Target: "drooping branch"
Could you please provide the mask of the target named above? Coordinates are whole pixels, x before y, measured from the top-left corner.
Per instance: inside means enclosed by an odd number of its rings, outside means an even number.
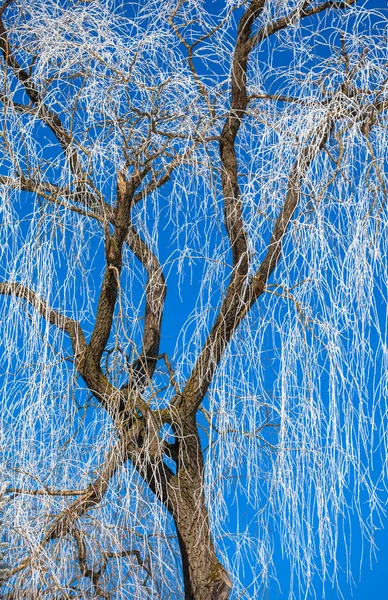
[[[249,258],[248,249],[249,245],[244,225],[235,142],[245,115],[248,101],[246,83],[252,28],[264,2],[251,2],[240,25],[233,66],[230,110],[221,135],[220,148],[222,168],[222,186],[225,210],[225,225],[233,255],[233,268],[230,282],[218,316],[184,391],[184,404],[177,403],[186,422],[175,448],[179,448],[172,457],[176,464],[178,473],[174,476],[163,463],[163,445],[158,437],[158,421],[153,429],[151,410],[142,398],[138,399],[139,413],[121,428],[118,417],[123,410],[109,410],[118,426],[116,431],[124,438],[124,428],[130,428],[137,433],[136,442],[126,452],[138,471],[158,497],[169,509],[175,520],[182,554],[186,593],[194,597],[194,566],[201,574],[208,563],[216,566],[212,553],[208,551],[211,546],[211,536],[203,494],[203,467],[201,441],[197,434],[194,414],[208,388],[221,357],[240,322],[265,289],[274,270],[281,259],[283,241],[300,199],[304,180],[312,162],[330,134],[332,123],[330,116],[319,124],[320,129],[312,133],[308,145],[300,151],[288,175],[288,185],[283,206],[278,216],[266,254],[256,274],[248,281]],[[141,190],[128,194],[128,182],[120,178],[116,211],[102,201],[98,208],[113,227],[105,227],[107,264],[91,341],[88,367],[82,370],[89,388],[110,407],[120,395],[101,373],[100,360],[111,333],[118,289],[124,238],[147,272],[144,330],[141,356],[131,368],[140,376],[142,389],[154,372],[159,348],[161,320],[165,294],[165,283],[159,262],[132,224],[130,213],[131,206],[168,180],[169,175],[159,173],[160,177],[152,180]],[[104,496],[92,490],[91,496],[83,499],[83,504],[72,503],[75,518],[60,514],[50,539],[68,534],[76,536],[78,530],[75,521]],[[78,542],[79,558],[84,574],[88,576],[83,540]],[[188,419],[184,409],[190,410],[191,429],[187,427]],[[230,585],[224,580],[224,598],[228,593]],[[45,193],[55,198],[57,192],[47,188]],[[364,127],[374,124],[371,113]],[[213,582],[215,571],[212,567],[210,574]],[[123,221],[118,217],[122,208]]]
[[[74,500],[70,505],[55,517],[51,525],[45,534],[40,544],[43,548],[50,540],[60,537],[63,537],[72,530],[72,524],[90,509],[98,505],[108,490],[109,484],[111,480],[117,472],[125,463],[128,459],[128,454],[129,436],[122,436],[109,451],[100,470],[98,477],[91,483],[87,487],[83,495]],[[140,422],[135,431],[132,431],[132,436],[136,436],[141,427]]]
[[[71,341],[74,354],[74,360],[77,371],[84,379],[91,391],[107,410],[114,420],[117,416],[117,407],[112,404],[112,398],[117,397],[117,392],[100,370],[96,369],[93,365],[90,365],[90,360],[86,361],[88,349],[84,333],[79,323],[56,310],[51,308],[38,294],[23,284],[15,282],[0,282],[0,294],[22,298],[30,304],[46,321],[64,331],[69,335]]]
[[[5,186],[11,189],[17,189],[26,192],[34,193],[51,203],[70,211],[98,221],[103,224],[105,223],[104,214],[111,211],[111,207],[100,200],[100,205],[95,205],[92,210],[87,207],[83,208],[78,205],[68,203],[74,198],[79,202],[79,196],[75,196],[73,191],[68,188],[58,186],[48,181],[41,181],[26,177],[22,174],[18,177],[0,175],[0,186]],[[59,198],[65,198],[66,200],[62,200]],[[100,206],[102,207],[99,211]]]
[[[127,205],[121,209],[121,217],[129,220],[125,225],[118,226],[117,233],[111,236],[106,229],[106,241],[110,246],[110,253],[119,241],[118,248],[122,246],[122,233],[127,231],[126,242],[147,273],[147,282],[145,286],[145,304],[143,337],[141,351],[133,366],[133,373],[138,385],[144,386],[152,377],[159,353],[161,324],[166,290],[165,279],[158,259],[138,233],[130,218],[129,200],[132,192],[128,189]],[[117,222],[118,216],[110,205],[101,200],[99,205],[94,207],[94,211],[72,204],[58,198],[72,198],[72,192],[48,182],[41,182],[21,176],[16,178],[2,175],[0,179],[0,184],[12,188],[17,188],[27,192],[35,193],[56,205],[103,223],[108,220],[114,227]],[[120,270],[119,264],[121,260],[117,254],[116,259],[111,254],[110,259],[111,268],[106,269],[103,284],[104,293],[100,298],[102,309],[96,313],[99,321],[95,330],[92,347],[95,352],[97,345],[96,340],[98,340],[99,352],[104,350],[111,328],[118,287],[117,275]],[[156,180],[144,190],[134,195],[131,205],[146,197],[150,192],[166,183],[171,175],[171,170],[160,178]],[[91,387],[94,391],[101,386],[95,384]],[[107,388],[106,381],[103,386]]]
[[[87,347],[84,334],[78,322],[49,307],[48,303],[37,294],[22,284],[0,282],[0,294],[16,296],[25,300],[44,318],[51,324],[66,332],[71,340],[78,370],[85,380],[89,388],[108,411],[117,426],[119,441],[109,454],[99,476],[93,484],[83,493],[77,490],[74,494],[80,496],[65,511],[57,516],[41,543],[41,548],[51,539],[62,536],[71,531],[72,523],[90,508],[99,503],[106,492],[111,478],[127,459],[131,459],[135,467],[158,497],[168,505],[167,480],[173,473],[162,462],[158,444],[158,428],[161,424],[156,424],[154,430],[155,443],[146,445],[143,456],[137,445],[139,436],[144,435],[144,421],[128,420],[125,429],[117,418],[121,416],[120,405],[120,391],[113,388],[101,372],[96,362],[88,360],[90,352],[100,353],[106,344],[106,338],[110,331],[115,302],[103,286],[91,341]],[[119,274],[122,246],[128,233],[126,224],[129,218],[129,205],[132,191],[131,182],[126,183],[120,173],[118,191],[118,207],[115,218],[115,231],[109,243],[114,245],[107,248],[107,266],[104,284],[114,281],[115,289],[117,294],[117,274]],[[26,559],[21,565],[10,572],[9,576],[27,566],[30,562]],[[139,235],[137,241],[139,250],[146,254],[147,247],[141,248]],[[49,490],[41,495],[57,495],[62,493]],[[151,342],[154,331],[148,332]],[[32,496],[40,493],[31,490]],[[73,492],[65,493],[61,495],[73,495]],[[23,493],[19,489],[13,493]],[[112,272],[115,278],[109,279]],[[157,456],[153,459],[152,450]],[[158,265],[152,264],[157,271]]]
[[[146,197],[163,186],[171,180],[171,177],[176,168],[183,162],[183,160],[188,158],[192,152],[185,151],[184,153],[178,155],[163,169],[152,175],[151,180],[146,183],[141,191],[135,194],[133,199],[132,206],[135,206],[139,202],[146,199]]]
[[[219,353],[221,340],[223,336],[220,327],[223,322],[227,330],[235,317],[236,310],[241,301],[248,273],[249,263],[247,234],[244,228],[241,196],[238,179],[238,164],[235,143],[249,100],[247,92],[247,73],[249,54],[251,50],[249,43],[253,25],[264,9],[265,0],[252,0],[248,8],[242,16],[239,23],[232,65],[231,98],[231,106],[221,133],[219,145],[222,168],[222,189],[224,201],[224,220],[231,246],[233,261],[231,278],[219,316],[214,325],[208,341],[213,338],[210,344],[206,343],[204,350],[205,354],[198,360],[186,385],[184,393],[184,402],[193,407],[199,406],[198,397],[202,398],[213,376],[214,370],[220,359]]]
[[[310,143],[300,153],[290,172],[286,199],[275,225],[267,254],[249,286],[245,277],[248,267],[248,251],[247,240],[243,225],[236,155],[234,143],[249,101],[246,82],[249,55],[253,48],[265,38],[290,25],[295,18],[305,18],[331,8],[343,8],[354,1],[347,3],[325,2],[314,7],[307,1],[287,16],[261,29],[256,34],[251,35],[253,24],[260,15],[265,5],[265,1],[253,0],[240,20],[233,61],[231,92],[231,108],[222,132],[220,144],[220,155],[223,168],[222,179],[225,208],[225,224],[232,247],[233,255],[233,272],[220,309],[209,335],[190,375],[178,404],[190,413],[197,410],[211,382],[216,369],[227,346],[234,332],[244,317],[261,294],[281,255],[282,240],[300,197],[302,183],[309,166],[326,141],[334,124],[335,119],[341,118],[338,110],[333,118],[330,115],[330,104],[326,108],[328,115],[312,135]]]
[[[238,317],[238,324],[241,320],[241,317],[247,313],[250,308],[258,298],[264,291],[269,278],[273,272],[281,256],[283,241],[290,222],[297,206],[300,200],[302,184],[307,171],[314,159],[322,149],[327,141],[334,126],[334,120],[331,118],[329,109],[328,115],[317,131],[312,137],[311,141],[292,166],[288,181],[288,186],[286,198],[275,224],[267,252],[260,266],[253,277],[246,292],[245,301],[241,316]]]
[[[156,357],[159,353],[161,320],[166,292],[166,287],[161,267],[156,257],[131,224],[131,229],[128,241],[130,247],[145,269],[148,279],[145,291],[145,310],[143,340],[140,356],[134,366],[134,371],[140,373],[139,377],[143,384],[152,377],[156,364]],[[36,110],[37,115],[52,131],[58,140],[70,164],[73,173],[79,182],[86,183],[88,177],[83,172],[81,162],[74,146],[74,140],[65,129],[58,115],[47,107],[42,96],[33,83],[31,77],[21,66],[12,51],[3,19],[4,10],[11,4],[11,0],[3,5],[0,12],[0,48],[4,59],[24,88]],[[109,267],[105,273],[100,296],[96,320],[87,356],[94,355],[94,363],[98,365],[110,334],[117,294],[118,282],[117,271]],[[111,238],[106,234],[106,242],[113,246],[124,230],[128,229],[129,221],[125,226],[117,225],[117,217],[112,208],[100,198],[91,200],[90,194],[76,194],[76,201],[87,206],[93,205],[93,209],[101,205],[105,217],[114,225],[115,232]],[[170,180],[171,174],[182,160],[178,156],[163,172],[155,176],[140,192],[134,194],[141,181],[129,193],[132,206]],[[51,184],[33,185],[25,179],[21,188],[39,193],[53,193],[57,203],[63,205]],[[96,389],[100,374],[94,373],[92,378],[94,382],[92,389]],[[101,216],[87,211],[84,215],[103,220]],[[80,207],[64,206],[76,212],[83,212]],[[123,212],[130,219],[129,204]],[[121,255],[121,243],[117,249]],[[109,266],[117,268],[112,261]],[[87,367],[87,372],[94,370]]]
[[[156,365],[156,358],[159,353],[161,324],[165,297],[167,292],[164,276],[158,259],[138,233],[130,218],[129,220],[126,242],[147,273],[147,282],[145,286],[145,305],[142,347],[138,357],[133,367],[134,375],[138,383],[145,384],[151,379]],[[59,199],[66,198],[72,199],[73,193],[68,189],[59,187],[49,182],[41,182],[21,176],[17,178],[1,175],[0,184],[12,188],[17,188],[24,191],[35,193],[56,205],[98,221],[104,224],[107,220],[114,226],[117,219],[113,208],[101,199],[98,205],[94,205],[94,211]],[[165,172],[146,185],[144,189],[134,195],[131,203],[131,207],[168,182],[174,169],[179,162],[174,161],[174,165]],[[117,274],[111,269],[105,273],[105,290],[113,293],[114,297],[117,292]],[[106,327],[104,331],[104,340],[109,333],[112,321],[103,319]],[[102,333],[102,327],[98,326],[97,331]],[[110,307],[114,308],[115,302],[111,302]],[[130,209],[127,213],[130,217]],[[104,343],[102,338],[101,347]]]
[[[98,363],[94,361],[95,352],[102,352],[105,347],[107,336],[109,337],[117,292],[117,275],[114,269],[110,269],[108,264],[100,296],[100,302],[92,337],[93,345],[87,345],[84,333],[79,323],[56,310],[51,308],[38,294],[23,284],[15,282],[0,282],[0,294],[22,298],[30,304],[46,321],[64,331],[69,335],[73,349],[76,369],[83,378],[91,391],[107,410],[114,422],[118,417],[119,391],[114,388],[103,374]],[[120,231],[116,238],[122,247],[126,232]]]
[[[3,579],[12,577],[13,575],[29,566],[38,553],[42,552],[46,545],[53,539],[64,537],[69,534],[72,534],[75,523],[81,517],[89,510],[99,504],[107,491],[112,478],[128,459],[128,438],[121,437],[118,441],[108,453],[100,470],[99,474],[93,482],[89,484],[83,492],[61,512],[54,517],[52,522],[35,551],[21,561],[21,563],[13,568],[7,570],[6,577],[3,574]],[[137,430],[134,435],[138,434]]]
[[[103,571],[101,567],[98,569],[94,567],[89,568],[87,562],[87,553],[84,532],[74,524],[72,530],[72,534],[76,544],[77,550],[77,558],[79,567],[83,577],[89,577],[93,585],[95,593],[99,598],[103,598],[103,600],[110,600],[110,594],[105,593],[99,583]]]

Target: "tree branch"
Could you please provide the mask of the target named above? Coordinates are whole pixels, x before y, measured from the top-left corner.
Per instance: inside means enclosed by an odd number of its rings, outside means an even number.
[[[93,211],[59,200],[59,197],[71,198],[75,196],[78,201],[79,197],[73,193],[70,189],[60,187],[50,182],[38,181],[28,178],[27,179],[22,173],[19,177],[15,177],[0,175],[0,184],[8,187],[12,189],[18,189],[26,192],[35,193],[49,202],[55,204],[73,212],[80,214],[88,218],[92,218],[104,224],[105,220],[102,212],[98,214],[96,205]],[[106,213],[106,206],[111,209],[110,205],[103,205]]]
[[[6,29],[4,25],[3,14],[6,8],[11,4],[12,0],[7,0],[0,9],[0,51],[3,56],[5,62],[12,70],[17,79],[23,86],[31,102],[36,108],[36,114],[50,129],[58,140],[63,151],[69,163],[71,170],[77,181],[78,186],[80,182],[86,183],[87,179],[77,152],[73,145],[74,141],[73,137],[66,131],[59,116],[51,110],[45,105],[43,97],[33,84],[31,77],[21,66],[17,60],[10,46]],[[86,203],[90,205],[92,204],[90,193],[84,195]]]
[[[55,516],[51,525],[45,534],[37,549],[27,557],[17,566],[8,570],[6,579],[29,566],[31,562],[36,556],[37,552],[41,552],[47,544],[51,540],[65,536],[73,531],[75,522],[90,509],[100,503],[108,488],[110,481],[117,471],[128,459],[127,444],[128,446],[128,439],[121,438],[108,453],[103,465],[98,476],[93,483],[89,484],[82,494],[65,509]]]
[[[252,28],[255,21],[261,13],[265,5],[265,0],[252,0],[248,8],[241,18],[238,26],[237,39],[233,57],[231,91],[231,106],[222,131],[219,147],[222,166],[222,188],[224,200],[224,222],[231,243],[233,259],[232,286],[236,277],[240,279],[240,286],[248,271],[248,242],[242,218],[242,205],[238,179],[238,167],[235,146],[235,141],[246,109],[249,101],[246,82],[248,61],[250,49],[247,43],[250,37]]]
[[[133,365],[137,385],[140,385],[140,389],[146,386],[152,377],[155,369],[159,352],[162,318],[164,305],[167,289],[161,266],[157,258],[152,252],[146,243],[139,235],[131,222],[128,233],[128,243],[131,249],[143,266],[147,274],[148,278],[145,289],[145,303],[144,324],[142,346],[140,355]]]
[[[172,171],[168,171],[160,182],[156,181],[146,190],[133,195],[133,200],[129,199],[133,192],[129,188],[125,193],[129,194],[121,211],[122,224],[118,224],[118,216],[110,205],[101,200],[101,214],[69,204],[58,199],[59,196],[71,196],[72,192],[48,182],[38,182],[21,176],[17,178],[0,175],[0,185],[4,185],[40,195],[50,202],[77,213],[104,223],[108,220],[115,228],[116,233],[111,236],[106,228],[106,243],[110,245],[110,252],[117,241],[120,254],[115,258],[111,257],[104,275],[95,324],[92,337],[90,352],[96,353],[95,358],[98,365],[109,338],[118,290],[123,234],[128,245],[147,273],[147,281],[145,289],[145,309],[142,348],[139,357],[133,365],[134,377],[141,390],[150,381],[155,369],[159,353],[161,324],[165,298],[167,290],[164,277],[160,263],[135,228],[130,219],[130,206],[139,201],[155,189],[168,181]],[[89,365],[88,369],[83,368],[81,374],[90,385],[93,393],[99,390],[98,397],[106,397],[109,388],[108,380]],[[103,395],[101,389],[105,390]]]
[[[122,262],[122,250],[124,242],[128,234],[130,219],[130,210],[133,196],[140,183],[140,176],[136,170],[128,183],[122,173],[118,172],[117,201],[117,208],[113,217],[114,231],[112,237],[107,226],[105,233],[106,258],[107,264],[100,293],[94,327],[86,355],[86,362],[92,361],[96,367],[100,370],[100,361],[111,332],[113,316],[117,297],[117,293]]]
[[[294,163],[289,175],[287,192],[284,204],[276,221],[267,253],[256,273],[247,287],[236,290],[231,281],[215,322],[182,393],[182,397],[178,400],[177,405],[185,414],[191,414],[198,409],[207,391],[223,353],[237,328],[264,290],[268,280],[280,258],[283,239],[300,198],[302,183],[308,169],[314,159],[326,142],[334,125],[329,108],[324,121],[319,123],[311,140]]]
[[[346,9],[355,4],[356,0],[346,0],[342,1],[332,0],[327,0],[316,6],[311,8],[310,1],[306,0],[302,6],[303,7],[298,7],[288,15],[271,23],[266,25],[250,38],[249,43],[250,49],[252,49],[261,42],[279,31],[286,28],[293,23],[296,18],[300,20],[318,14],[328,9]]]
[[[73,350],[75,355],[76,363],[80,361],[80,356],[86,351],[86,340],[80,324],[76,321],[62,314],[56,310],[51,308],[37,293],[22,284],[14,282],[0,282],[0,294],[16,296],[25,300],[47,321],[51,324],[64,331],[68,334],[71,340]]]
[[[249,55],[251,50],[249,42],[253,25],[264,9],[265,0],[252,0],[239,22],[237,36],[232,65],[231,98],[231,106],[222,130],[219,147],[222,167],[222,187],[224,202],[224,221],[232,249],[233,264],[231,277],[222,307],[203,350],[185,387],[183,395],[183,402],[192,407],[198,407],[214,374],[214,370],[220,359],[222,352],[222,328],[226,323],[233,322],[243,294],[242,289],[246,283],[249,265],[248,246],[248,240],[243,221],[241,195],[238,180],[238,167],[235,143],[249,100],[247,92],[247,71]]]
[[[291,169],[285,203],[275,224],[268,251],[260,267],[249,285],[245,287],[248,268],[248,251],[247,240],[243,225],[236,156],[234,143],[249,101],[246,82],[249,54],[256,45],[267,37],[291,24],[296,17],[304,18],[331,8],[345,8],[330,0],[315,7],[307,8],[310,4],[308,0],[289,15],[266,26],[251,37],[252,26],[264,8],[265,0],[252,0],[248,8],[240,20],[232,67],[231,108],[221,136],[220,151],[223,168],[222,181],[225,206],[225,225],[232,245],[233,255],[233,273],[218,315],[210,333],[188,379],[181,398],[176,403],[179,408],[191,414],[198,409],[209,386],[223,354],[234,332],[244,317],[261,294],[280,257],[283,237],[299,200],[302,182],[308,168],[316,155],[324,145],[334,124],[333,119],[329,116],[323,126],[316,130],[309,145],[303,150]],[[356,0],[350,0],[345,5],[351,4]],[[326,114],[331,115],[329,106]]]

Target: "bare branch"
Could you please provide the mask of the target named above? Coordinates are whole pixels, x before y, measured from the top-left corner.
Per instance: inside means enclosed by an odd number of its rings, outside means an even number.
[[[244,228],[242,216],[242,206],[238,178],[238,169],[235,142],[243,117],[249,101],[246,82],[248,61],[250,49],[247,44],[250,37],[252,28],[255,21],[260,15],[265,5],[265,0],[252,0],[248,8],[241,18],[239,23],[235,50],[233,55],[231,93],[231,108],[222,130],[220,142],[220,154],[222,166],[222,185],[224,200],[224,212],[225,224],[232,247],[233,260],[232,287],[235,278],[240,278],[240,286],[248,273],[248,247],[247,236]]]
[[[184,388],[180,403],[182,410],[192,412],[197,411],[207,391],[222,355],[236,329],[255,302],[265,289],[266,284],[280,258],[283,239],[300,197],[302,183],[307,170],[314,158],[323,147],[333,126],[332,118],[325,118],[325,121],[320,123],[309,144],[302,152],[295,162],[290,172],[287,195],[282,209],[275,224],[267,253],[258,270],[247,288],[236,288],[232,279],[229,286],[218,315],[201,353]]]
[[[346,9],[355,4],[356,0],[343,0],[345,1],[329,0],[321,3],[316,6],[311,6],[310,0],[306,0],[302,6],[303,7],[298,7],[287,16],[272,22],[262,28],[255,34],[251,37],[249,43],[250,49],[252,49],[270,36],[286,28],[293,23],[296,19],[300,20],[320,13],[330,9]]]
[[[84,334],[78,322],[62,314],[56,310],[51,308],[37,293],[22,284],[14,282],[0,282],[0,295],[15,296],[26,300],[46,321],[64,331],[68,334],[71,340],[73,349],[76,359],[85,352],[86,346],[86,342]]]
[[[59,496],[63,497],[68,496],[78,496],[84,494],[84,490],[58,490],[52,489],[48,487],[42,490],[15,488],[7,488],[7,494],[18,495],[44,496]]]
[[[32,82],[31,75],[26,72],[21,66],[15,56],[8,41],[8,37],[3,18],[4,11],[11,3],[11,1],[3,4],[0,14],[0,50],[3,56],[5,62],[12,70],[14,74],[24,88],[33,105],[36,107],[38,115],[54,134],[58,140],[74,175],[78,181],[86,181],[82,165],[74,145],[74,141],[73,136],[66,131],[58,115],[47,108],[41,95]],[[91,202],[90,194],[85,194],[85,199],[89,202]]]

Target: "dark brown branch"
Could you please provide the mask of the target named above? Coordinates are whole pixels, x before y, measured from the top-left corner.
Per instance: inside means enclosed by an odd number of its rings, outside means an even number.
[[[156,180],[145,190],[134,195],[132,202],[128,196],[126,206],[122,207],[121,215],[129,220],[125,223],[118,224],[118,234],[111,236],[106,228],[107,255],[118,244],[119,255],[115,258],[111,253],[102,286],[104,293],[100,295],[101,306],[97,313],[99,322],[95,331],[91,351],[95,352],[98,344],[99,352],[103,352],[109,337],[117,295],[118,285],[118,276],[121,269],[122,239],[123,233],[127,232],[126,242],[147,273],[147,281],[145,289],[145,309],[142,348],[140,354],[133,367],[134,373],[137,383],[144,387],[151,379],[155,369],[159,353],[161,324],[165,298],[167,289],[161,266],[157,258],[136,230],[130,219],[130,206],[139,201],[155,189],[167,182],[171,174],[170,169],[160,180]],[[0,184],[38,194],[47,200],[66,209],[103,223],[108,219],[113,226],[118,222],[118,216],[110,205],[101,200],[101,214],[59,200],[60,196],[71,198],[72,192],[48,182],[40,182],[28,179],[23,176],[16,178],[5,176],[0,176]],[[89,376],[83,370],[81,374],[90,382],[93,392],[103,388],[108,392],[107,380],[102,381],[101,375],[95,371],[91,381],[89,367]],[[97,352],[96,365],[99,358]],[[128,187],[128,194],[132,193]]]
[[[128,243],[131,249],[146,271],[148,278],[145,290],[145,313],[142,346],[140,357],[135,363],[134,367],[137,383],[141,388],[149,382],[153,375],[156,365],[159,352],[162,317],[167,288],[161,266],[158,260],[140,236],[133,225],[131,223],[128,233]]]
[[[82,374],[87,384],[107,409],[115,422],[127,420],[128,425],[133,423],[133,418],[128,412],[128,393],[124,389],[119,393],[115,391],[102,373],[100,363],[111,332],[118,291],[122,260],[123,243],[126,241],[147,272],[148,278],[145,291],[146,300],[142,350],[138,359],[135,363],[127,387],[131,395],[134,383],[136,397],[147,384],[154,372],[159,352],[161,321],[166,291],[166,287],[160,263],[137,232],[131,222],[131,211],[134,195],[146,173],[140,174],[135,170],[128,183],[122,173],[118,173],[117,200],[117,207],[115,211],[109,206],[104,204],[106,216],[114,227],[113,235],[110,234],[108,224],[105,229],[106,245],[106,258],[107,264],[100,293],[93,332],[85,354],[85,362]]]
[[[232,66],[231,99],[231,107],[221,134],[220,145],[220,155],[222,166],[222,188],[224,200],[224,222],[231,243],[233,259],[233,266],[232,281],[236,278],[244,279],[248,271],[248,243],[242,216],[242,205],[238,180],[238,167],[235,146],[235,142],[249,99],[247,93],[247,70],[250,48],[248,44],[254,22],[260,16],[265,4],[265,0],[252,0],[248,8],[241,18],[238,28],[237,37]]]
[[[140,201],[146,198],[149,194],[158,189],[170,181],[172,173],[179,164],[181,164],[183,157],[182,155],[178,155],[174,160],[172,160],[164,170],[159,172],[151,178],[151,180],[146,184],[142,190],[134,195],[132,206],[134,206]],[[174,138],[178,137],[175,134]],[[187,152],[184,154],[187,156]]]
[[[254,22],[260,15],[265,5],[265,0],[253,0],[241,18],[238,26],[237,39],[232,62],[231,107],[222,130],[220,142],[220,155],[222,166],[222,188],[224,200],[224,222],[232,248],[233,268],[229,285],[221,309],[203,350],[186,385],[183,396],[183,402],[195,410],[198,408],[214,374],[215,366],[219,363],[224,347],[222,340],[228,337],[227,332],[232,326],[243,295],[243,290],[247,279],[249,264],[247,235],[244,228],[241,197],[238,180],[238,167],[235,143],[249,100],[247,92],[247,72],[249,55],[252,48],[249,43]]]
[[[287,195],[283,208],[275,224],[267,254],[251,283],[247,287],[245,277],[248,267],[248,256],[247,241],[243,226],[236,156],[234,143],[249,100],[246,84],[247,70],[249,54],[256,45],[266,38],[290,25],[295,18],[306,18],[330,8],[341,8],[354,3],[354,0],[344,3],[328,1],[311,8],[309,0],[289,15],[266,26],[251,37],[253,24],[263,10],[265,0],[252,0],[248,8],[240,20],[233,61],[231,109],[222,132],[220,147],[221,160],[223,165],[222,181],[225,204],[225,223],[233,250],[233,273],[218,315],[184,389],[182,397],[175,402],[183,411],[194,412],[198,409],[211,382],[215,371],[234,332],[244,317],[261,294],[280,257],[283,237],[299,200],[302,181],[311,162],[326,142],[334,122],[329,118],[321,131],[314,134],[310,143],[301,153],[290,172]]]
[[[75,540],[77,548],[78,561],[82,575],[91,579],[97,597],[102,598],[105,600],[109,600],[110,595],[101,588],[99,581],[103,572],[103,566],[98,569],[94,568],[89,568],[87,565],[87,561],[86,546],[84,538],[84,533],[75,524],[73,527],[72,534]]]
[[[106,258],[107,264],[100,294],[93,332],[88,347],[86,355],[86,362],[92,361],[96,367],[100,370],[100,361],[110,335],[117,296],[122,259],[122,251],[124,242],[128,234],[130,219],[130,209],[133,196],[140,183],[140,179],[137,172],[133,174],[128,183],[125,179],[124,175],[118,172],[117,208],[113,217],[114,231],[112,237],[109,232],[109,228],[106,229]]]
[[[22,284],[13,282],[0,282],[0,295],[16,296],[23,299],[29,303],[46,321],[64,331],[69,335],[74,353],[75,365],[79,374],[83,377],[90,390],[108,411],[113,420],[117,420],[118,410],[112,401],[119,394],[103,374],[88,358],[88,348],[83,330],[78,322],[53,309],[35,292]]]
[[[115,474],[128,459],[125,440],[121,439],[116,444],[109,452],[99,475],[94,482],[89,485],[82,497],[78,498],[67,507],[63,512],[56,516],[52,524],[46,533],[41,543],[42,546],[52,539],[66,535],[71,529],[74,522],[86,512],[100,503],[108,488],[110,481]]]
[[[252,36],[249,42],[250,48],[251,49],[272,35],[286,28],[293,23],[295,19],[301,20],[308,17],[318,14],[329,9],[346,9],[355,4],[356,0],[346,0],[342,1],[328,0],[312,8],[310,1],[308,0],[304,2],[302,8],[298,7],[288,15],[269,24],[260,29],[257,33]]]
[[[103,552],[104,563],[103,567],[105,567],[109,559],[112,558],[116,559],[123,558],[135,557],[137,562],[138,566],[146,572],[146,576],[143,582],[144,587],[149,579],[152,579],[152,574],[150,562],[149,558],[143,559],[139,550],[135,549],[128,549],[117,552]]]
[[[268,250],[259,268],[253,277],[248,288],[245,299],[245,305],[243,309],[244,315],[264,291],[268,280],[275,268],[281,255],[283,240],[287,230],[288,226],[300,199],[301,189],[306,172],[314,159],[323,147],[328,139],[334,125],[333,120],[329,117],[322,130],[317,132],[308,146],[302,152],[300,156],[294,164],[289,175],[288,188],[285,202],[276,221],[272,234]]]
[[[98,505],[106,494],[111,480],[117,472],[128,460],[132,462],[137,471],[150,486],[153,492],[164,502],[168,505],[167,482],[173,475],[172,471],[159,459],[155,459],[147,453],[144,457],[138,446],[138,439],[144,429],[142,421],[137,421],[129,432],[122,431],[122,435],[113,448],[109,451],[99,474],[95,481],[88,486],[82,496],[78,498],[59,514],[54,519],[52,524],[46,533],[40,545],[42,548],[51,540],[59,537],[63,537],[72,531],[73,524],[90,509]]]
[[[87,177],[84,173],[80,159],[74,146],[74,139],[66,130],[59,116],[51,110],[45,105],[43,97],[33,84],[31,77],[20,65],[11,49],[3,19],[4,10],[10,5],[12,0],[5,2],[0,10],[0,50],[5,62],[12,70],[17,79],[23,86],[31,102],[36,108],[36,114],[50,129],[58,140],[63,151],[69,163],[72,172],[78,183],[87,181]],[[89,193],[85,195],[85,200],[90,204],[92,200]]]
[[[238,289],[230,283],[219,313],[183,391],[182,398],[178,400],[177,405],[182,407],[182,411],[192,413],[198,409],[207,391],[217,367],[225,350],[238,326],[259,297],[264,292],[267,281],[278,263],[281,253],[283,239],[300,198],[302,183],[308,169],[315,157],[323,147],[327,140],[334,124],[329,116],[313,136],[308,146],[304,148],[292,167],[289,177],[286,198],[284,204],[275,224],[267,253],[258,270],[247,287]]]
[[[75,365],[78,372],[84,379],[89,388],[98,400],[99,400],[109,413],[114,421],[117,417],[117,406],[112,405],[112,399],[117,396],[117,392],[100,370],[90,360],[86,360],[88,356],[88,348],[83,330],[78,322],[64,315],[53,309],[32,290],[22,284],[13,282],[0,282],[0,295],[12,295],[26,300],[46,321],[64,331],[69,335],[74,353]]]
[[[16,296],[23,299],[29,303],[43,318],[51,324],[64,331],[68,334],[71,340],[74,353],[77,363],[81,360],[80,356],[85,352],[86,348],[85,336],[79,323],[71,318],[67,317],[56,310],[51,308],[37,293],[22,284],[14,282],[0,282],[0,295]]]
[[[130,203],[127,207],[126,222],[121,224],[121,232],[126,231],[126,242],[131,250],[142,265],[147,274],[147,282],[145,288],[145,307],[142,346],[140,355],[133,366],[133,377],[126,387],[130,388],[135,381],[139,391],[149,382],[153,375],[159,353],[162,318],[164,305],[167,289],[162,269],[158,259],[138,233],[132,222],[130,211],[134,204],[168,181],[171,175],[172,169],[167,171],[161,179],[153,181],[143,190],[137,193],[127,190],[131,194]],[[114,268],[105,274],[104,283],[116,288],[114,292],[116,299],[118,283],[117,275],[120,273],[121,265],[111,263]],[[118,216],[108,204],[104,203],[104,213],[108,219],[115,227],[119,227]],[[119,241],[118,248],[120,255],[118,262],[121,263],[122,244],[121,240],[110,240],[108,244],[115,244]],[[114,307],[112,296],[111,308]],[[108,232],[106,230],[106,237],[110,237]],[[140,180],[134,186],[140,185]],[[111,312],[111,318],[113,318],[113,312]]]
[[[4,12],[10,5],[14,0],[5,0],[1,7],[0,8],[0,18],[1,18]]]

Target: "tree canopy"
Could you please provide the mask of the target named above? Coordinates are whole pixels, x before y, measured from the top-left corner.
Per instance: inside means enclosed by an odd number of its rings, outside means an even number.
[[[0,363],[1,395],[0,464],[2,548],[0,591],[5,599],[64,598],[223,600],[260,597],[277,582],[277,559],[289,560],[289,598],[307,598],[322,583],[336,584],[341,570],[352,571],[352,529],[359,530],[365,547],[373,546],[375,529],[381,527],[387,480],[387,120],[388,98],[387,21],[370,3],[347,0],[164,0],[124,1],[4,0],[0,7],[1,101],[0,158]]]

